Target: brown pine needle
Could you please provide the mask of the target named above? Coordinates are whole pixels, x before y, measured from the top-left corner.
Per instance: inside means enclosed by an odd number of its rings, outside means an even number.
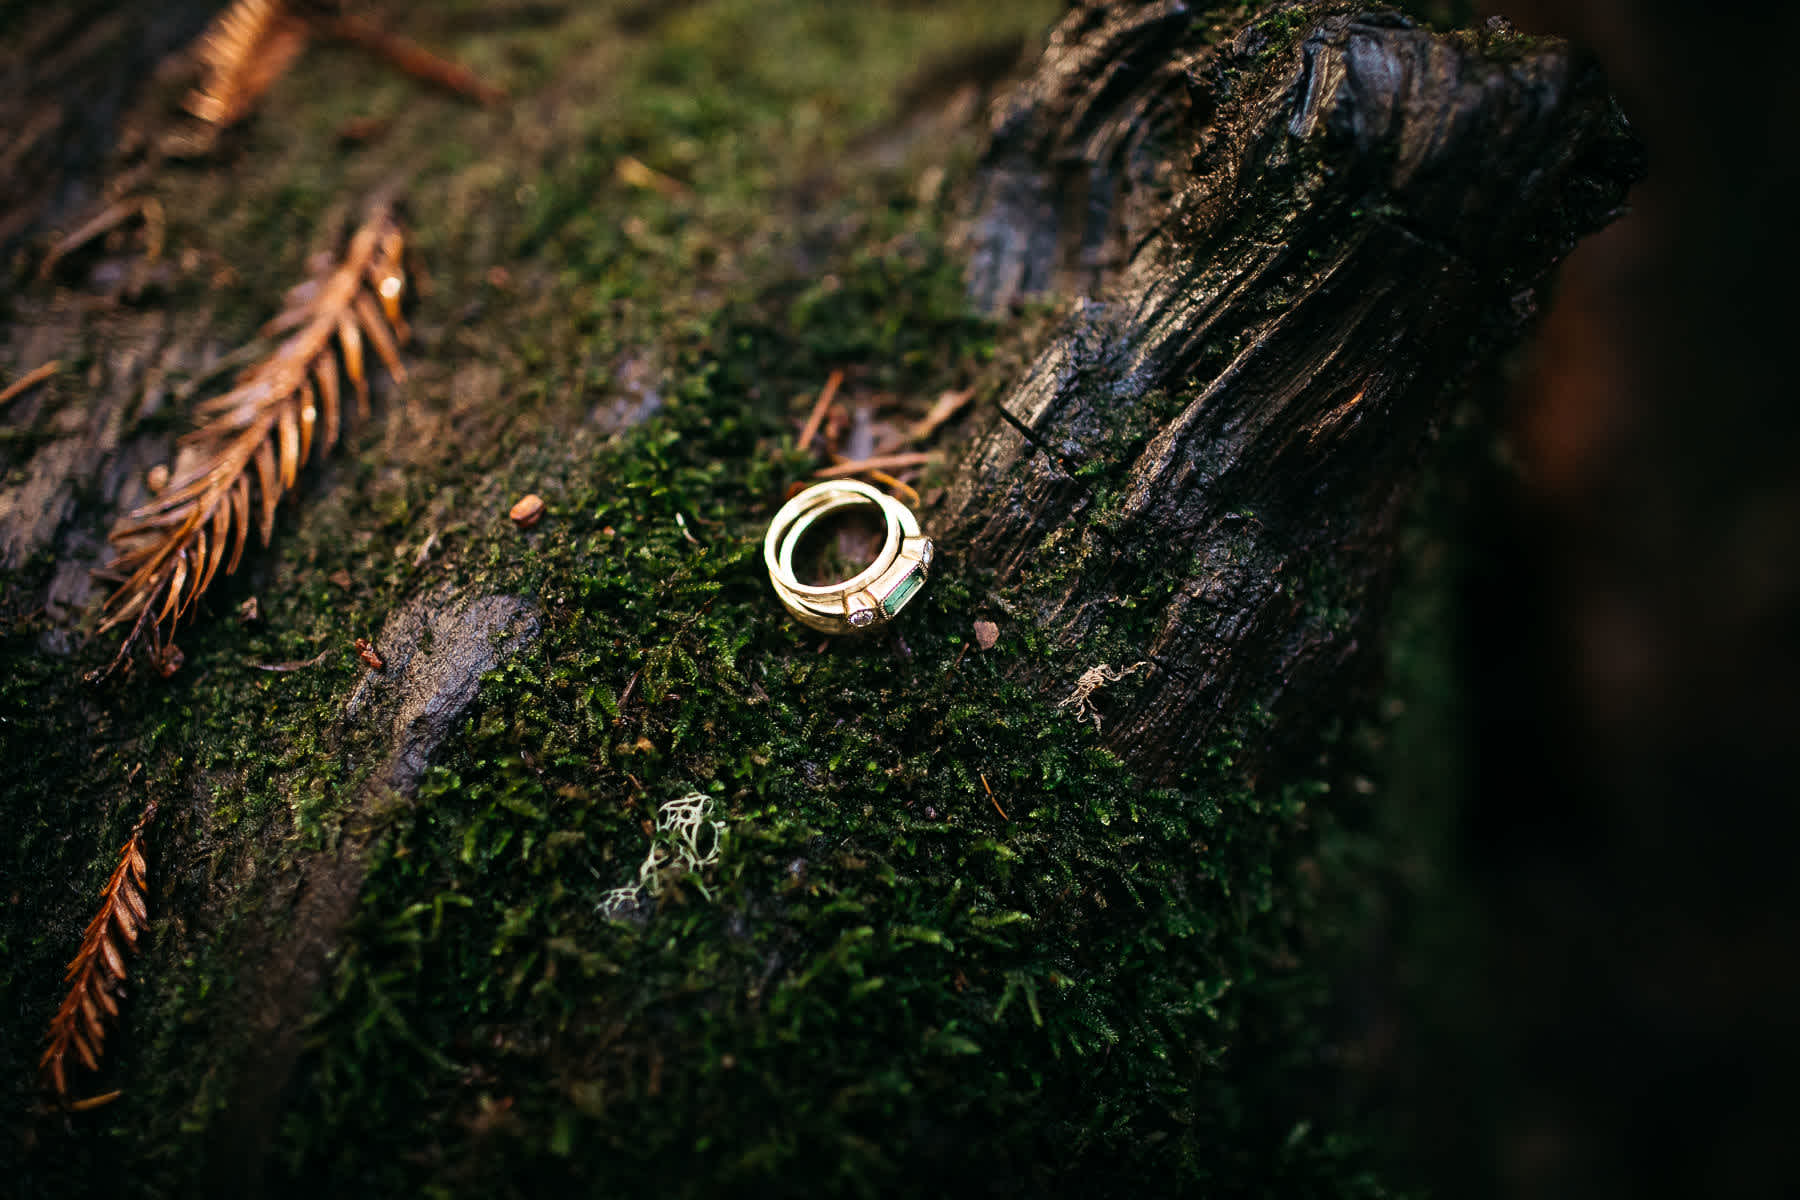
[[[202,402],[196,410],[205,422],[182,440],[197,450],[192,465],[170,479],[157,495],[119,521],[108,536],[117,549],[104,573],[124,581],[105,603],[100,630],[129,624],[129,631],[110,665],[96,677],[111,673],[146,634],[159,646],[220,572],[235,572],[253,525],[265,546],[271,541],[276,507],[309,457],[326,453],[336,444],[342,423],[339,360],[355,394],[357,416],[367,417],[369,388],[363,357],[365,341],[397,383],[407,379],[397,348],[409,335],[399,307],[406,280],[402,268],[403,235],[386,199],[376,201],[339,263],[310,288],[297,289],[289,309],[269,323],[268,329],[294,330],[272,354],[245,372],[230,391]]]
[[[61,367],[60,360],[53,359],[31,370],[4,388],[0,390],[0,405],[4,405],[31,388],[54,375]]]
[[[108,1018],[117,1018],[125,976],[124,951],[134,950],[149,915],[144,896],[148,868],[144,852],[144,830],[157,811],[153,800],[119,851],[119,860],[102,892],[102,905],[85,930],[80,948],[64,973],[71,987],[48,1028],[48,1045],[38,1064],[45,1083],[65,1105],[86,1109],[106,1102],[117,1093],[68,1104],[68,1072],[72,1061],[91,1071],[98,1069]]]
[[[269,664],[251,664],[255,669],[275,673],[287,673],[311,668],[319,665],[324,662],[331,652],[329,646],[325,651],[321,651],[317,656],[307,660],[298,660]]]
[[[505,102],[508,97],[504,91],[484,81],[468,68],[439,56],[367,19],[351,15],[344,15],[333,18],[317,18],[314,26],[324,35],[370,50],[403,72],[423,81],[467,97],[485,106],[492,106]]]
[[[976,391],[972,388],[956,391],[943,392],[927,413],[904,432],[888,439],[876,449],[880,453],[891,453],[907,445],[921,443],[958,414],[973,398]]]
[[[62,238],[47,253],[38,270],[39,280],[48,279],[63,258],[90,242],[121,226],[134,217],[142,217],[146,225],[147,258],[153,260],[160,256],[163,244],[165,219],[161,203],[152,197],[130,196],[111,203],[79,227]]]
[[[111,1091],[78,1100],[67,1101],[64,1106],[69,1112],[83,1112],[98,1108],[115,1101],[122,1095],[122,1090],[115,1089]]]
[[[985,791],[999,814],[1006,820],[1010,819],[999,804],[986,778],[985,773],[978,772]]]
[[[880,469],[870,469],[865,472],[871,480],[885,488],[909,507],[916,509],[920,507],[921,499],[917,491],[908,483]]]
[[[939,457],[935,452],[908,452],[899,454],[879,455],[863,459],[842,461],[815,471],[814,477],[823,479],[849,476],[879,470],[888,470],[927,465],[937,461]]]
[[[804,427],[796,446],[804,452],[818,433],[842,383],[844,375],[843,370],[832,370]]]

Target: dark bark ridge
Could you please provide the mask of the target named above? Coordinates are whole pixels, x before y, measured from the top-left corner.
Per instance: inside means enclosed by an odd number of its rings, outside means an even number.
[[[1194,45],[1186,7],[1165,2],[1122,10],[1089,4],[1070,15],[1022,101],[999,113],[970,220],[976,296],[998,303],[1053,281],[1104,280],[1107,260],[1124,262],[1097,301],[1077,300],[1076,310],[971,446],[936,524],[955,551],[992,571],[997,596],[1025,605],[1054,651],[1026,669],[1054,693],[1094,664],[1146,667],[1098,696],[1106,741],[1150,780],[1172,780],[1214,732],[1245,732],[1240,765],[1249,771],[1322,728],[1368,675],[1396,556],[1397,530],[1432,436],[1462,393],[1496,369],[1530,324],[1553,267],[1578,239],[1614,217],[1642,158],[1596,67],[1555,42],[1526,45],[1498,27],[1483,37],[1431,34],[1397,15],[1326,3],[1281,7],[1220,46]]]

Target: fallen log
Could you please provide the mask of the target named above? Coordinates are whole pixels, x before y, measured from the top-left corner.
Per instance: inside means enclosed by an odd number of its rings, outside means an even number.
[[[695,349],[668,334],[662,375],[627,356],[611,377],[647,383],[625,415],[580,427],[593,344],[542,332],[621,280],[587,244],[617,227],[647,262],[674,241],[627,205],[598,224],[588,128],[488,136],[496,161],[552,144],[504,240],[485,217],[422,205],[420,243],[471,255],[431,267],[487,301],[423,300],[413,377],[452,397],[439,434],[447,445],[508,444],[470,473],[420,449],[407,465],[434,485],[427,500],[371,449],[349,451],[293,533],[245,571],[258,617],[196,627],[183,674],[82,694],[24,616],[8,637],[5,748],[32,778],[12,795],[25,833],[10,862],[24,898],[5,918],[17,976],[52,998],[63,949],[30,923],[85,920],[56,890],[85,849],[48,814],[98,827],[112,790],[144,786],[161,802],[150,883],[157,919],[108,1055],[108,1127],[34,1125],[30,1182],[82,1195],[129,1174],[146,1190],[286,1194],[326,1187],[496,1195],[652,1187],[679,1192],[1119,1189],[1155,1181],[1216,1193],[1350,1187],[1367,1165],[1315,1094],[1324,1065],[1307,884],[1332,731],[1364,716],[1404,514],[1441,422],[1488,383],[1530,323],[1559,256],[1616,212],[1641,161],[1596,68],[1566,48],[1506,33],[1438,34],[1345,3],[1282,5],[1226,31],[1202,9],[1163,3],[1076,6],[1031,77],[1003,97],[965,209],[971,293],[991,313],[1039,296],[1073,309],[1019,379],[994,388],[941,501],[922,506],[944,564],[888,640],[819,647],[790,628],[758,570],[757,546],[794,454],[785,399],[843,367],[918,360],[907,382],[941,395],[984,338],[900,237],[857,243],[810,308],[779,282]],[[680,146],[695,111],[685,41],[642,74]],[[66,504],[34,506],[30,546],[76,552],[97,490],[70,486]],[[720,45],[748,54],[719,4],[689,14],[682,39],[718,20]],[[80,462],[119,461],[151,451],[115,431]],[[699,169],[664,205],[731,193]],[[526,486],[546,507],[528,530],[505,516]],[[582,86],[605,75],[578,57],[562,69]],[[371,635],[380,669],[350,647]],[[545,23],[599,19],[546,8]]]

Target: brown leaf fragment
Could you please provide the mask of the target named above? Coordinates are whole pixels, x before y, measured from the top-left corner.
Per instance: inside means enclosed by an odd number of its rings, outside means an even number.
[[[60,1046],[46,1052],[40,1063],[40,1068],[44,1070],[51,1088],[60,1096],[67,1096],[67,1082],[64,1063],[65,1052]]]
[[[325,450],[330,450],[337,444],[340,426],[339,390],[337,372],[329,362],[322,360],[312,363],[313,379],[317,385],[323,409],[324,425],[322,444]]]
[[[118,1099],[122,1094],[122,1090],[116,1089],[104,1093],[68,1102],[65,1107],[71,1112],[81,1112],[104,1106]]]
[[[82,993],[80,1005],[80,1014],[90,1035],[97,1040],[104,1035],[98,1003],[93,990]]]
[[[81,1061],[90,1071],[98,1069],[98,1052],[90,1043],[84,1033],[78,1029],[71,1035],[71,1041]]]
[[[365,292],[358,295],[354,303],[354,308],[360,329],[367,337],[390,374],[397,383],[405,383],[406,371],[399,358],[398,348],[379,306],[369,293]]]
[[[230,506],[233,535],[233,547],[230,561],[226,568],[227,575],[235,572],[248,539],[249,519],[249,485],[247,476],[240,476],[233,484],[230,496]]]
[[[369,415],[369,392],[362,352],[362,339],[357,325],[347,312],[338,319],[337,333],[346,376],[351,380],[357,399],[357,417],[365,421]]]
[[[212,519],[212,535],[205,567],[196,586],[196,594],[202,593],[209,587],[223,560],[225,549],[231,534],[231,509],[223,504],[215,509]],[[252,597],[244,603],[254,606],[256,598]],[[253,609],[249,620],[255,619]],[[243,606],[239,608],[242,616]]]
[[[125,965],[121,953],[110,937],[102,936],[98,943],[101,959],[108,972],[116,979],[123,979],[126,975]]]
[[[260,501],[258,516],[258,529],[262,542],[266,546],[272,542],[274,517],[281,491],[273,446],[269,441],[259,440],[256,445],[253,456]]]
[[[299,443],[297,459],[299,464],[304,464],[310,457],[318,414],[312,382],[308,380],[301,385],[302,397],[297,420]]]
[[[384,670],[385,662],[373,645],[369,640],[360,637],[355,639],[354,646],[361,660],[372,669],[378,671]]]
[[[998,640],[999,632],[998,626],[994,622],[978,618],[974,623],[974,632],[977,644],[984,651],[992,649]]]
[[[135,949],[139,931],[135,917],[124,904],[115,904],[110,911],[113,922],[129,946]]]
[[[174,561],[172,581],[167,588],[162,609],[155,620],[159,622],[166,620],[179,603],[188,574],[187,553],[181,550],[173,556]]]
[[[282,408],[277,421],[278,437],[278,456],[281,486],[284,490],[294,488],[301,460],[299,405],[290,405]]]

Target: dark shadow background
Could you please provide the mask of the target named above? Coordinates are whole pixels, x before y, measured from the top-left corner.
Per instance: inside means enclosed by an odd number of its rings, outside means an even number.
[[[1474,965],[1457,987],[1424,988],[1406,1041],[1418,1146],[1444,1196],[1792,1195],[1793,1081],[1800,1067],[1800,908],[1793,883],[1800,802],[1800,420],[1794,381],[1796,245],[1792,237],[1800,108],[1791,53],[1800,40],[1800,12],[1789,6],[1656,0],[1484,0],[1476,15],[1503,13],[1522,31],[1564,34],[1598,54],[1650,155],[1649,177],[1632,193],[1633,212],[1573,254],[1506,413],[1514,462],[1478,486],[1456,598],[1457,670],[1470,724],[1467,774],[1444,871],[1461,926],[1438,932]]]

